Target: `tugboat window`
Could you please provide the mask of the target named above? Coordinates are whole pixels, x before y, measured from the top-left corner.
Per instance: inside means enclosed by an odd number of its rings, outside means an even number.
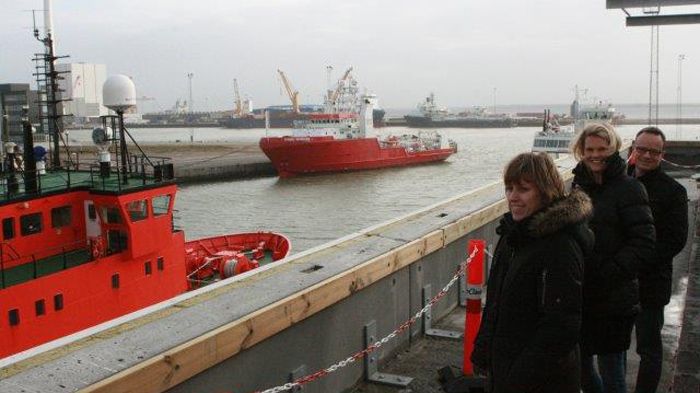
[[[55,295],[54,296],[54,309],[55,311],[59,311],[63,309],[64,305],[64,301],[63,294],[57,294]]]
[[[171,196],[169,195],[163,195],[161,196],[157,196],[153,198],[152,203],[153,212],[154,216],[158,216],[163,215],[168,213],[168,209],[170,204]]]
[[[22,236],[26,236],[38,233],[42,231],[42,218],[41,213],[35,213],[31,214],[20,216],[20,228]]]
[[[51,209],[52,225],[53,228],[59,228],[71,225],[71,219],[72,215],[71,210],[71,206],[69,205]]]
[[[118,230],[109,230],[107,240],[108,240],[107,249],[107,254],[112,254],[121,252],[122,250],[126,250],[128,245],[126,233]]]
[[[134,201],[126,203],[126,209],[129,216],[132,222],[142,220],[148,218],[147,201],[145,200],[138,200]]]
[[[105,223],[112,224],[118,224],[122,223],[121,215],[119,209],[113,206],[104,206],[101,210],[102,218]]]
[[[3,239],[6,240],[14,238],[15,233],[14,228],[14,220],[13,216],[8,218],[4,218],[2,221],[3,233]]]
[[[45,301],[42,299],[35,301],[35,312],[36,316],[40,316],[45,314]]]

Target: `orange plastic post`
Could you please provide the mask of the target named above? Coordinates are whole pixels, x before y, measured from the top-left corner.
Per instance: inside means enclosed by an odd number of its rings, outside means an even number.
[[[474,341],[478,332],[481,320],[481,310],[482,312],[481,298],[484,281],[484,252],[486,244],[485,240],[475,240],[473,239],[468,241],[467,252],[467,256],[471,255],[476,247],[476,253],[467,267],[467,297],[464,342],[464,348],[463,371],[464,375],[473,375],[473,367],[470,358],[474,348]]]

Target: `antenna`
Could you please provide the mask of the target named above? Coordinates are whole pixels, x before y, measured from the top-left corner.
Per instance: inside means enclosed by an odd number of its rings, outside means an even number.
[[[194,111],[192,87],[192,80],[194,76],[194,73],[187,73],[188,83],[189,93],[188,112],[191,113]]]

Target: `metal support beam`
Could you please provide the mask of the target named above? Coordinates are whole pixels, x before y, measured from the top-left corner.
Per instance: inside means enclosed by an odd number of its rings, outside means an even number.
[[[665,15],[643,16],[632,16],[626,18],[626,26],[643,26],[666,25],[695,24],[700,23],[700,14],[679,14],[677,15]]]
[[[306,365],[302,365],[297,368],[291,372],[290,372],[288,380],[289,382],[293,382],[298,379],[307,375],[307,369]],[[294,393],[299,392],[303,389],[302,388],[301,386],[296,386],[289,390],[289,393]]]
[[[366,380],[370,382],[405,388],[410,384],[413,378],[394,374],[382,373],[378,371],[378,357],[376,351],[374,351],[367,355],[364,360],[364,368]],[[365,334],[365,349],[377,341],[376,326],[376,322],[373,320],[368,323],[364,326]]]
[[[466,272],[460,276],[457,282],[458,284],[459,301],[459,305],[462,307],[466,307],[467,301],[467,286],[466,279],[467,281],[467,276]]]
[[[663,6],[676,6],[695,5],[700,4],[700,0],[606,0],[606,8],[609,9],[634,8],[639,8]]]
[[[423,331],[424,335],[434,337],[450,339],[455,340],[461,340],[463,336],[462,332],[451,331],[440,329],[432,329],[432,309],[428,309],[423,315]],[[423,288],[422,304],[424,308],[432,298],[431,285],[425,285]]]

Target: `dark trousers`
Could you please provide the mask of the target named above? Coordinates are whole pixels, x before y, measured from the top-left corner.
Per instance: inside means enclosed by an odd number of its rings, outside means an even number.
[[[626,393],[626,383],[625,379],[626,369],[626,351],[601,355],[585,356],[581,356],[581,385],[583,393]]]
[[[635,393],[655,393],[657,389],[662,371],[663,351],[661,332],[664,322],[664,306],[643,306],[641,311],[638,315],[635,322],[636,338],[636,348],[637,354],[641,357],[637,379]]]

